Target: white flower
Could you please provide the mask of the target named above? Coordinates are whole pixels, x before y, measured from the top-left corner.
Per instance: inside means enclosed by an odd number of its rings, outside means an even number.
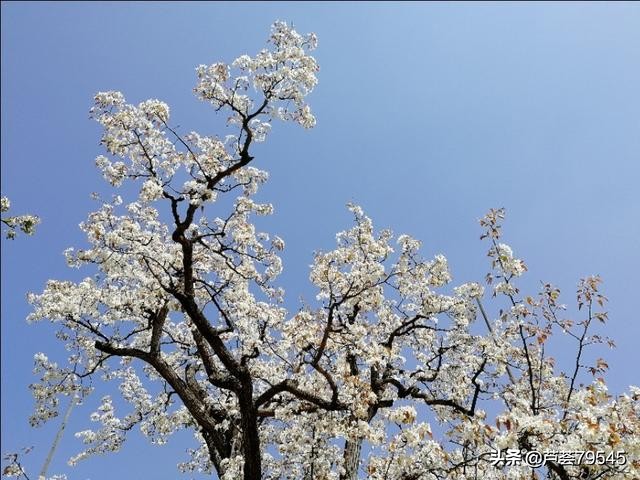
[[[405,407],[400,407],[393,410],[388,413],[388,417],[391,421],[402,424],[411,424],[416,420],[417,416],[417,412],[413,406],[403,406]]]
[[[149,179],[144,183],[140,192],[140,199],[146,202],[152,201],[157,199],[162,198],[163,193],[163,189],[156,179]]]

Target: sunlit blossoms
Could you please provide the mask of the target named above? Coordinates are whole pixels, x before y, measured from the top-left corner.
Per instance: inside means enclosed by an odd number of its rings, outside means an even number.
[[[32,235],[35,231],[35,227],[40,223],[39,217],[30,214],[15,216],[5,216],[11,207],[11,203],[8,197],[2,196],[0,199],[0,211],[3,215],[0,220],[3,225],[5,238],[10,239],[15,239],[18,230],[28,235]]]
[[[450,267],[443,254],[425,256],[417,239],[377,229],[359,205],[348,205],[353,225],[336,235],[336,248],[315,253],[309,277],[316,294],[291,311],[285,309],[284,290],[275,282],[283,267],[279,254],[286,247],[283,238],[257,230],[254,217],[272,214],[273,206],[255,201],[255,194],[269,176],[254,166],[253,145],[268,138],[274,120],[291,121],[307,128],[316,124],[306,98],[316,85],[315,36],[301,34],[280,21],[273,26],[267,49],[254,56],[242,55],[232,62],[198,66],[195,95],[228,116],[230,131],[219,137],[179,131],[171,124],[169,107],[158,99],[130,105],[120,92],[98,92],[91,113],[103,128],[102,143],[106,152],[95,160],[102,175],[121,194],[102,201],[81,225],[88,245],[65,251],[68,264],[88,273],[82,282],[50,280],[43,293],[29,295],[34,308],[30,320],[55,322],[69,355],[54,362],[40,352],[35,359],[39,382],[31,386],[36,402],[33,425],[57,415],[59,395],[76,395],[97,405],[88,429],[76,434],[86,447],[70,460],[72,464],[94,454],[120,450],[130,430],[137,428],[154,444],[164,444],[174,432],[186,429],[194,432],[187,458],[177,459],[180,472],[208,472],[223,480],[296,479],[519,479],[542,478],[632,479],[640,477],[640,391],[635,387],[617,398],[608,393],[604,382],[605,360],[587,361],[584,349],[609,340],[593,332],[607,320],[599,277],[588,277],[578,284],[578,307],[571,315],[559,302],[559,289],[545,283],[539,293],[524,294],[515,283],[527,267],[502,240],[503,210],[491,210],[480,222],[488,242],[490,296],[479,283],[454,284]],[[591,450],[609,454],[624,451],[625,465],[607,462],[573,465],[550,457],[537,466],[491,461],[494,450],[528,452]],[[560,330],[576,353],[576,363],[562,368],[549,356],[546,344]],[[111,395],[91,400],[92,380],[117,384]]]

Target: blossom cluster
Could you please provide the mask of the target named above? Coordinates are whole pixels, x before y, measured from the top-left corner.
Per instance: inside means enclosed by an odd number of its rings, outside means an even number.
[[[8,239],[15,239],[18,230],[28,235],[32,235],[35,231],[35,227],[40,223],[40,218],[34,215],[26,214],[25,215],[13,216],[2,216],[1,221],[5,228],[5,237]],[[9,211],[11,204],[9,198],[3,195],[0,199],[0,213],[4,214]]]

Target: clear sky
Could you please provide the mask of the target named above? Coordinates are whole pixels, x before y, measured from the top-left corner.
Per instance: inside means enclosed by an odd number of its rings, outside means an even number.
[[[335,232],[351,226],[345,203],[359,202],[377,225],[422,239],[425,257],[441,252],[449,258],[455,283],[482,279],[488,267],[477,221],[490,207],[506,207],[505,239],[530,268],[522,284],[536,290],[541,280],[557,283],[567,304],[573,305],[578,278],[597,273],[603,277],[605,294],[609,297],[610,323],[601,331],[617,340],[618,349],[598,352],[610,361],[609,386],[615,394],[640,381],[638,294],[640,219],[640,3],[459,3],[26,3],[2,2],[2,194],[11,197],[14,213],[36,213],[43,219],[35,236],[2,243],[2,452],[28,445],[37,446],[26,462],[35,477],[59,423],[33,431],[26,422],[33,403],[27,387],[32,381],[33,353],[44,350],[54,358],[62,352],[47,324],[27,325],[26,292],[40,292],[48,278],[80,279],[92,272],[67,269],[61,251],[70,246],[82,247],[85,242],[77,226],[96,205],[89,198],[91,191],[109,192],[92,162],[99,153],[99,126],[87,118],[95,91],[119,89],[131,103],[154,97],[170,103],[173,121],[183,131],[219,132],[214,111],[194,98],[195,66],[261,50],[273,20],[292,21],[300,32],[318,33],[319,85],[309,100],[319,122],[313,131],[276,123],[267,143],[256,150],[256,165],[272,173],[259,198],[274,203],[277,214],[260,225],[287,241],[281,285],[288,291],[288,306],[294,311],[299,295],[312,296],[307,280],[313,250],[331,248]],[[185,449],[192,446],[189,435],[178,436],[165,447],[151,447],[136,432],[120,454],[87,460],[71,471],[64,462],[82,447],[68,432],[49,472],[68,473],[70,479],[152,478],[162,480],[178,478],[174,464],[186,458]],[[88,415],[107,388],[101,387],[93,400],[73,413],[70,432],[89,427]],[[558,356],[566,361],[571,353],[568,340]]]

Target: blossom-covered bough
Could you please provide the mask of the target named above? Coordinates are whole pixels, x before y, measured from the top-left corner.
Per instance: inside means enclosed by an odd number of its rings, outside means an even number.
[[[17,230],[29,235],[33,235],[36,227],[40,222],[39,217],[29,214],[13,216],[3,216],[0,220],[5,230],[4,234],[6,239],[14,239],[17,234]],[[0,213],[5,214],[10,210],[11,203],[8,197],[2,196],[0,199]]]
[[[555,287],[546,284],[537,296],[522,295],[514,282],[527,268],[500,239],[501,210],[492,210],[481,222],[490,245],[492,300],[505,307],[492,319],[483,306],[484,288],[475,283],[449,288],[451,279],[445,257],[421,258],[419,242],[405,234],[395,238],[389,230],[377,231],[359,206],[349,205],[355,225],[338,235],[335,251],[316,253],[309,278],[317,290],[316,303],[305,304],[293,315],[284,310],[284,291],[276,286],[284,240],[255,230],[252,217],[271,213],[272,207],[252,200],[267,174],[253,166],[252,146],[268,136],[273,119],[296,122],[308,129],[316,122],[304,98],[316,86],[315,35],[301,35],[284,23],[274,23],[268,49],[232,62],[197,67],[196,96],[229,115],[231,134],[221,137],[179,133],[171,124],[168,105],[153,99],[131,106],[119,92],[97,93],[92,115],[105,129],[101,140],[108,153],[95,162],[114,188],[126,182],[140,186],[136,198],[107,200],[81,225],[90,247],[66,252],[70,267],[95,266],[96,274],[79,282],[50,281],[42,294],[29,297],[35,308],[30,320],[47,319],[60,325],[59,336],[69,352],[68,360],[56,363],[37,353],[35,366],[42,380],[32,386],[37,408],[31,420],[35,426],[57,414],[59,395],[88,396],[96,379],[115,380],[129,408],[119,413],[121,403],[106,395],[92,418],[100,427],[78,433],[88,448],[70,461],[121,448],[128,431],[137,426],[154,443],[164,443],[176,430],[193,429],[197,443],[179,469],[215,473],[220,479],[450,479],[589,478],[632,479],[640,476],[640,389],[613,399],[601,377],[605,360],[586,366],[584,349],[607,340],[591,333],[594,325],[606,320],[598,277],[586,278],[579,285],[577,321],[567,320]],[[572,465],[550,454],[535,471],[528,465],[492,461],[495,449],[544,452],[591,451],[606,455],[624,451],[625,461]],[[561,330],[577,345],[575,364],[562,374],[546,351],[549,337]],[[594,380],[583,387],[587,367],[593,370]]]

